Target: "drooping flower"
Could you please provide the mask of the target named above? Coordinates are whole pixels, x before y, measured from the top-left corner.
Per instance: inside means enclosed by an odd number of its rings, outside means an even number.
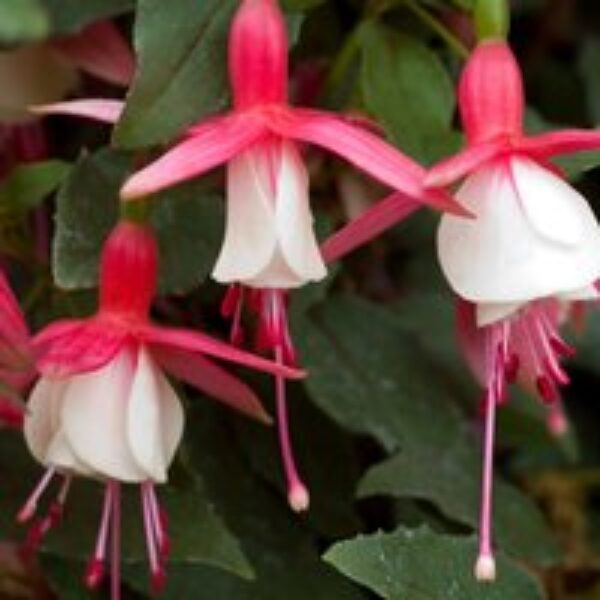
[[[374,135],[344,118],[320,111],[294,108],[287,104],[288,70],[288,43],[285,23],[276,0],[243,0],[233,22],[230,35],[229,62],[234,108],[231,113],[205,121],[190,130],[183,141],[158,160],[131,177],[121,191],[124,199],[137,198],[199,175],[223,163],[228,163],[227,230],[223,247],[213,274],[216,279],[225,283],[236,281],[258,286],[290,288],[325,276],[325,268],[314,236],[308,198],[308,178],[297,144],[303,142],[314,144],[340,156],[377,179],[418,201],[456,210],[450,198],[435,191],[424,197],[422,186],[423,169]]]
[[[24,425],[25,438],[34,457],[47,468],[46,473],[20,512],[19,520],[23,522],[33,518],[41,495],[56,475],[63,480],[59,493],[46,515],[36,520],[28,532],[29,547],[35,547],[50,528],[59,522],[73,475],[96,478],[106,483],[105,499],[96,546],[85,579],[92,588],[102,581],[109,536],[112,540],[112,598],[119,598],[120,484],[140,483],[145,533],[154,589],[159,589],[164,582],[164,566],[168,545],[165,520],[156,495],[155,485],[166,482],[167,472],[183,432],[184,417],[180,403],[167,378],[172,376],[199,389],[229,406],[264,422],[270,421],[255,394],[243,383],[215,364],[212,359],[225,360],[286,377],[299,377],[301,373],[244,352],[201,333],[156,325],[149,318],[149,309],[155,292],[157,273],[157,246],[152,230],[145,224],[123,219],[115,228],[105,243],[102,254],[98,313],[88,319],[59,321],[48,326],[35,337],[33,343],[41,376],[31,393]]]
[[[560,338],[558,315],[561,303],[594,299],[599,296],[595,284],[600,276],[600,229],[592,211],[583,197],[566,183],[558,170],[548,161],[558,154],[600,147],[600,132],[576,130],[560,131],[529,137],[524,134],[522,125],[524,105],[522,76],[514,55],[504,40],[485,40],[475,49],[462,74],[459,90],[459,105],[468,144],[465,150],[434,167],[427,175],[426,183],[433,186],[448,185],[466,177],[455,197],[476,217],[469,220],[443,215],[438,232],[438,254],[442,269],[457,296],[472,304],[472,324],[463,324],[463,335],[471,336],[471,355],[478,354],[479,369],[486,391],[486,424],[479,556],[474,572],[479,580],[490,580],[495,578],[491,524],[494,417],[496,406],[504,400],[507,380],[518,380],[549,404],[560,402],[559,387],[568,383],[568,378],[560,364],[560,358],[573,352]],[[551,415],[555,429],[563,426],[561,408],[558,403]]]

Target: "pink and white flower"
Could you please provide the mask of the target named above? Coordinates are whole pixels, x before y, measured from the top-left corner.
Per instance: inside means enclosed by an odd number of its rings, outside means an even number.
[[[551,406],[550,424],[557,431],[565,426],[559,390],[569,378],[559,362],[574,351],[561,340],[560,329],[560,303],[597,299],[596,282],[600,276],[600,227],[586,200],[562,178],[560,171],[548,161],[556,155],[600,147],[600,132],[575,130],[560,131],[529,137],[524,134],[522,126],[524,108],[523,85],[520,69],[508,45],[503,41],[492,39],[479,44],[466,65],[459,85],[459,106],[468,143],[465,150],[432,168],[426,178],[426,185],[445,186],[465,178],[455,197],[476,217],[472,219],[457,219],[449,215],[442,215],[437,237],[438,255],[442,269],[454,291],[462,299],[458,322],[460,335],[468,360],[486,390],[486,413],[479,554],[474,573],[479,580],[493,580],[495,576],[492,536],[492,504],[493,452],[496,406],[506,399],[508,382],[518,381]]]
[[[119,579],[120,483],[140,483],[148,554],[154,589],[162,588],[168,542],[164,520],[153,486],[166,482],[168,469],[182,436],[184,421],[181,405],[167,378],[172,376],[195,387],[235,409],[264,422],[270,421],[255,394],[243,383],[212,362],[213,357],[285,377],[300,377],[301,373],[244,352],[198,332],[155,325],[149,319],[150,305],[155,293],[157,274],[157,244],[151,229],[143,224],[122,220],[105,243],[101,261],[99,311],[89,319],[60,321],[49,325],[36,336],[33,343],[41,376],[30,395],[24,426],[25,438],[34,457],[47,468],[46,473],[20,512],[18,520],[25,522],[34,516],[39,498],[55,475],[64,480],[57,498],[46,515],[36,521],[29,531],[29,547],[35,547],[50,528],[59,521],[72,477],[82,475],[106,482],[105,502],[95,550],[89,565],[86,580],[90,588],[98,585],[103,576],[109,533],[112,526],[112,598],[119,598]]]

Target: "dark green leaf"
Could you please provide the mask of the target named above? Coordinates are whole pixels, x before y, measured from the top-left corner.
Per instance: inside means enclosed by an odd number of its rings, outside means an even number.
[[[95,155],[85,155],[80,158],[61,188],[57,198],[56,229],[53,246],[53,271],[56,284],[62,288],[71,290],[94,287],[97,282],[99,253],[102,243],[116,221],[118,214],[118,193],[120,185],[130,166],[130,160],[128,156],[108,150],[104,150]]]
[[[362,495],[387,494],[426,499],[435,504],[445,515],[474,527],[477,523],[480,467],[477,443],[453,404],[454,396],[463,388],[453,385],[440,358],[431,353],[412,335],[408,334],[400,319],[384,310],[350,298],[330,299],[327,304],[311,310],[297,327],[302,357],[310,373],[306,385],[313,400],[342,425],[354,431],[373,435],[391,452],[401,449],[401,453],[370,471],[361,489]],[[553,562],[557,557],[556,545],[534,506],[515,489],[499,483],[496,507],[499,540],[506,551],[544,563]]]
[[[104,149],[97,154],[81,157],[58,194],[53,260],[55,280],[60,287],[67,289],[91,288],[97,284],[99,258],[102,244],[118,218],[118,191],[131,166],[131,158],[124,153]],[[220,197],[206,189],[201,182],[196,181],[162,192],[153,202],[152,221],[156,229],[160,248],[160,273],[159,288],[162,293],[184,293],[201,283],[212,267],[219,247],[223,229],[222,204]]]
[[[206,0],[200,3],[196,0],[139,0],[135,30],[135,43],[139,67],[128,97],[124,113],[114,132],[114,140],[118,145],[129,148],[141,147],[168,141],[183,129],[207,114],[215,112],[225,105],[226,93],[226,42],[230,18],[236,4],[235,0]]]
[[[41,162],[21,165],[12,170],[9,175],[5,178],[0,186],[0,212],[21,213],[33,209],[58,187],[68,174],[70,168],[70,164],[57,160],[50,160]]]
[[[461,446],[450,440],[444,447],[424,448],[420,451],[413,449],[403,452],[372,468],[363,479],[359,488],[359,496],[390,495],[425,500],[437,506],[447,517],[477,529],[479,516],[480,488],[479,479],[480,467],[471,447]],[[560,556],[557,545],[539,511],[526,496],[497,478],[495,484],[495,498],[494,521],[495,537],[499,547],[513,556],[532,560],[542,564],[555,564]]]
[[[505,600],[512,598],[523,600],[541,600],[543,595],[538,583],[533,577],[502,555],[498,556],[498,580],[492,584],[479,584],[472,575],[473,562],[477,553],[476,541],[472,538],[456,537],[435,534],[426,528],[411,530],[401,528],[390,534],[378,533],[337,544],[326,553],[325,559],[349,577],[363,584],[387,600],[434,600]]]
[[[136,0],[40,0],[50,17],[53,33],[68,33],[78,31],[90,23],[124,13],[134,9]]]
[[[159,290],[163,293],[186,293],[203,282],[213,268],[223,236],[224,225],[223,200],[219,194],[209,191],[204,183],[197,180],[159,194],[154,202],[152,220],[158,235],[160,251],[160,273]]]
[[[451,129],[451,123],[454,112],[455,102],[452,81],[435,53],[413,37],[400,34],[378,25],[371,24],[363,28],[363,53],[362,88],[367,109],[381,122],[391,139],[420,162],[430,163],[453,151],[460,140]]]

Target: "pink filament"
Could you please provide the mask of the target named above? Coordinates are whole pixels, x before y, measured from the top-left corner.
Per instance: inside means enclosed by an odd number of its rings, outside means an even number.
[[[151,586],[154,593],[159,593],[163,589],[166,582],[166,576],[164,567],[162,563],[162,558],[159,554],[159,546],[160,544],[158,532],[161,526],[159,513],[153,508],[153,498],[152,485],[149,481],[141,485],[142,504],[144,525],[148,555],[151,572]]]
[[[105,568],[105,561],[109,528],[111,521],[111,514],[114,510],[114,495],[111,483],[106,485],[101,519],[96,542],[94,553],[88,564],[85,580],[86,584],[89,588],[94,589],[100,584],[104,576]]]
[[[49,467],[46,471],[23,506],[20,510],[17,516],[18,522],[25,523],[33,517],[37,510],[37,506],[40,499],[56,473],[56,469],[53,467]]]
[[[70,488],[71,478],[66,476],[55,499],[50,505],[45,515],[34,522],[30,527],[27,534],[23,549],[24,558],[28,559],[35,553],[50,530],[58,525],[63,515],[64,507],[68,494]],[[54,469],[49,469],[44,476],[18,515],[18,520],[23,523],[34,515],[37,507],[37,502],[49,484],[55,472]]]
[[[284,378],[276,375],[275,379],[276,395],[276,406],[279,444],[287,485],[288,502],[293,510],[297,512],[307,510],[309,502],[309,493],[298,472],[292,446],[287,407],[286,386]],[[277,364],[295,364],[296,355],[289,332],[284,292],[277,290],[263,290],[264,300],[261,321],[264,343],[272,349]]]
[[[111,536],[112,540],[111,563],[111,600],[120,600],[121,595],[120,572],[120,555],[121,533],[121,496],[120,483],[113,481],[109,483],[112,494],[112,506],[113,504]]]

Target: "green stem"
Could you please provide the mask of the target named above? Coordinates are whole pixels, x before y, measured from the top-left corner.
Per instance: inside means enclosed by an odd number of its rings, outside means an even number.
[[[121,201],[120,210],[121,218],[140,224],[146,223],[148,221],[150,214],[150,203],[148,199],[144,198],[134,201]]]
[[[360,38],[362,30],[366,21],[361,21],[357,27],[348,35],[331,68],[324,88],[324,94],[325,98],[330,98],[334,96],[335,90],[339,88],[351,66],[360,52]]]
[[[459,57],[464,60],[468,59],[470,53],[468,48],[455,36],[438,20],[434,17],[426,10],[419,5],[415,0],[402,0],[404,5],[410,10],[428,27],[445,42],[448,47]]]

